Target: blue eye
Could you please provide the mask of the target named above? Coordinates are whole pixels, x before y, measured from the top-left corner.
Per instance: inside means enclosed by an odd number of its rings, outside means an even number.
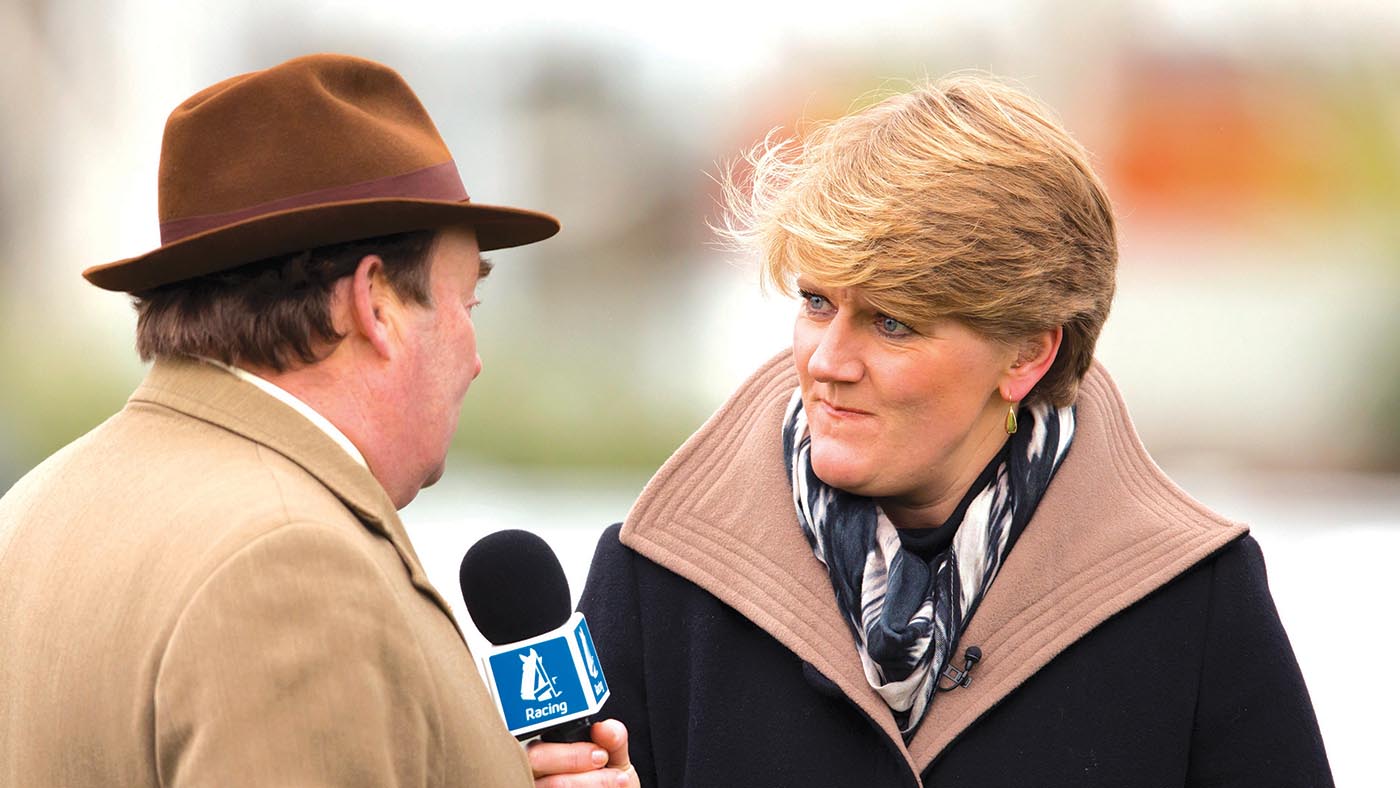
[[[880,330],[887,335],[896,336],[908,336],[914,332],[907,325],[896,319],[885,315],[877,316],[877,324]]]
[[[824,311],[831,305],[827,298],[821,295],[805,291],[799,291],[801,296],[804,300],[804,306],[808,311],[817,312]]]

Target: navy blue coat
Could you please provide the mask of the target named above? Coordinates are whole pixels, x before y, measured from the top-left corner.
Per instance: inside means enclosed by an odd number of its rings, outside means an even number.
[[[1262,556],[1246,528],[1205,509],[1170,482],[1145,454],[1107,372],[1095,365],[1081,384],[1074,444],[953,653],[975,644],[984,652],[968,687],[937,695],[913,740],[904,743],[888,708],[866,681],[853,640],[821,563],[812,555],[794,515],[780,447],[779,423],[796,378],[785,354],[764,367],[658,471],[622,526],[609,528],[600,541],[581,601],[613,692],[604,713],[623,720],[631,732],[631,752],[644,786],[966,786],[970,788],[1081,786],[1165,788],[1179,786],[1331,786],[1329,767],[1306,688],[1269,593]]]
[[[1263,559],[1255,540],[1245,535],[1075,642],[956,737],[921,773],[924,785],[987,788],[1039,786],[1258,786],[1332,786],[1323,745],[1301,675],[1267,589]],[[580,606],[589,620],[613,694],[603,713],[628,724],[631,754],[644,786],[914,786],[913,774],[888,737],[822,673],[712,594],[620,544],[616,525],[603,534]],[[937,701],[923,725],[940,725]]]

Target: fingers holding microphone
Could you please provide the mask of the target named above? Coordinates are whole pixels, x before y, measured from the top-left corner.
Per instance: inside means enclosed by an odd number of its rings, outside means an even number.
[[[621,777],[617,785],[638,787],[640,783],[637,773],[630,761],[627,729],[621,721],[609,719],[595,724],[590,728],[593,742],[607,751],[609,756],[608,769],[618,771]]]
[[[590,731],[592,742],[565,743],[535,742],[529,746],[528,755],[537,788],[640,788],[639,778],[629,759],[626,727],[615,719],[592,724]]]

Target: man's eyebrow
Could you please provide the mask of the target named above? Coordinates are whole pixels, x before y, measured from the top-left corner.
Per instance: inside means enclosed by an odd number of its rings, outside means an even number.
[[[483,279],[487,277],[494,268],[494,264],[489,260],[483,257],[479,259],[478,279]]]

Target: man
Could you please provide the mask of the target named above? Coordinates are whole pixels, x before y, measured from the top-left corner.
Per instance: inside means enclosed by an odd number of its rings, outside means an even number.
[[[344,56],[316,55],[220,82],[181,104],[167,122],[160,167],[161,247],[145,255],[91,268],[83,275],[99,288],[132,293],[138,314],[137,347],[153,368],[123,410],[34,469],[0,500],[0,786],[230,785],[499,786],[528,784],[532,776],[613,766],[552,784],[634,784],[620,724],[595,726],[595,743],[538,746],[527,757],[499,720],[445,601],[428,582],[396,512],[440,476],[463,396],[481,369],[471,316],[478,280],[490,270],[479,251],[537,242],[558,232],[558,222],[544,214],[472,203],[430,118],[401,77],[383,65]]]

